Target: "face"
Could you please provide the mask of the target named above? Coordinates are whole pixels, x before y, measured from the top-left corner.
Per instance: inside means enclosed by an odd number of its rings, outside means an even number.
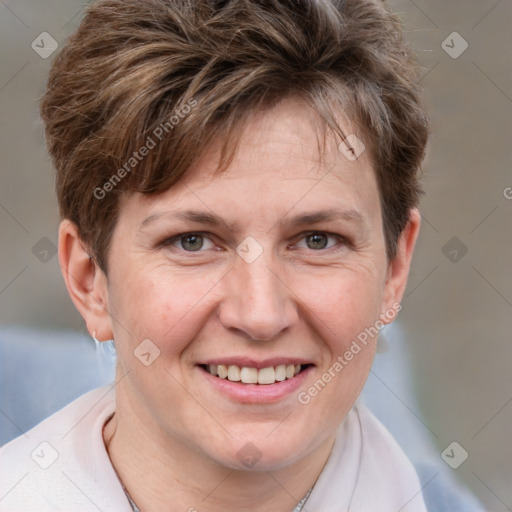
[[[234,160],[225,173],[214,176],[218,154],[216,146],[207,151],[181,182],[159,195],[132,194],[123,199],[108,258],[109,272],[105,287],[110,318],[121,370],[127,374],[118,385],[118,406],[135,411],[136,420],[152,431],[160,443],[182,444],[207,458],[228,467],[242,468],[251,450],[258,459],[258,469],[280,468],[304,457],[329,440],[358,397],[374,357],[376,337],[363,335],[391,318],[396,297],[391,288],[391,268],[387,261],[377,183],[367,152],[352,162],[332,143],[320,159],[314,117],[301,106],[290,101],[250,120]]]

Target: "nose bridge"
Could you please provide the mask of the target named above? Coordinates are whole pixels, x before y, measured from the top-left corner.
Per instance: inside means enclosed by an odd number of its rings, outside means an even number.
[[[289,291],[279,276],[278,265],[268,250],[263,252],[256,260],[249,262],[242,257],[237,258],[232,270],[228,275],[228,284],[221,308],[221,320],[226,328],[241,330],[254,340],[269,340],[274,338],[284,329],[292,324],[296,318],[296,313],[292,303]]]

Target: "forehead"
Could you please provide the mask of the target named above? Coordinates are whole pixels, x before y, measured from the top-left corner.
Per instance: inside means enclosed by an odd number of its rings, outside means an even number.
[[[352,164],[339,149],[340,145],[336,141],[316,112],[300,100],[288,99],[280,103],[272,109],[253,114],[245,126],[239,142],[234,160],[228,169],[222,175],[227,180],[251,179],[262,175],[269,180],[279,181],[300,179],[317,181],[335,168],[336,172],[332,173],[333,178],[342,178],[347,171],[359,169],[369,166],[369,160],[365,152]],[[221,141],[217,141],[188,172],[185,181],[204,182],[212,181],[212,177],[216,177],[215,170],[220,155]],[[344,115],[339,115],[338,122],[351,141],[357,128]],[[366,177],[367,172],[359,172],[360,178]]]
[[[283,215],[292,210],[311,210],[318,207],[362,211],[367,217],[380,216],[379,197],[376,181],[369,156],[364,151],[356,160],[347,158],[347,153],[339,148],[334,138],[327,133],[324,147],[322,126],[317,114],[302,103],[288,99],[271,110],[254,115],[247,123],[239,141],[234,158],[228,168],[219,173],[217,171],[222,141],[208,148],[180,181],[163,194],[131,197],[131,211],[139,210],[141,214],[155,215],[163,208],[201,207],[216,212],[224,211],[233,216],[251,215],[257,208],[260,216],[268,216],[268,223],[272,214]],[[351,123],[340,116],[339,123],[347,135],[353,135],[355,130]]]

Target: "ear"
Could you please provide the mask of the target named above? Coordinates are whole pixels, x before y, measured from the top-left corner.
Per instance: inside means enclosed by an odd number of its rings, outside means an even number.
[[[420,230],[421,216],[417,208],[414,208],[409,211],[409,218],[398,240],[396,257],[389,262],[382,304],[381,318],[384,323],[388,323],[394,319],[394,315],[389,321],[384,314],[392,310],[396,310],[396,305],[401,302],[406,286],[415,244]]]
[[[61,269],[70,298],[84,319],[90,334],[100,341],[108,340],[113,338],[113,331],[108,306],[108,289],[106,276],[91,257],[85,245],[80,238],[75,224],[66,218],[61,222],[59,230],[58,256]]]

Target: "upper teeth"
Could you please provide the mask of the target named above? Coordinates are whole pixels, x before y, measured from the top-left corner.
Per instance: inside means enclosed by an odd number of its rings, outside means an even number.
[[[248,384],[272,384],[278,381],[283,381],[299,373],[301,369],[301,365],[279,365],[275,367],[268,367],[259,369],[251,367],[241,367],[234,365],[207,365],[207,369],[211,374],[223,379],[227,378],[227,380],[234,382],[240,382]]]

